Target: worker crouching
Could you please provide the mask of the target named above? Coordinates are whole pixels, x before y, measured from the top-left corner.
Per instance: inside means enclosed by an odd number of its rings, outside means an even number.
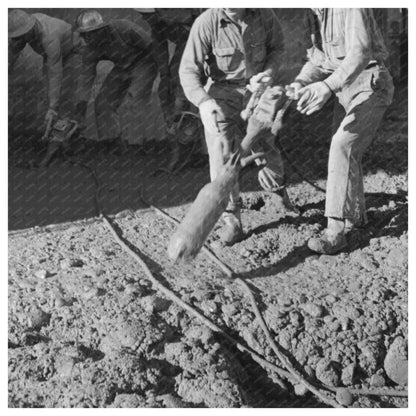
[[[144,123],[149,117],[149,106],[153,83],[157,72],[156,64],[152,55],[151,38],[141,27],[126,19],[115,19],[105,23],[98,11],[84,11],[77,18],[77,29],[84,43],[81,49],[83,64],[82,84],[80,102],[78,111],[85,117],[88,102],[90,98],[92,86],[97,75],[97,65],[100,61],[107,60],[113,62],[114,66],[105,79],[95,101],[95,114],[99,140],[116,141],[120,144],[121,132],[118,110],[126,97],[135,100],[140,100],[138,119]],[[137,135],[144,131],[144,124],[138,127]]]
[[[246,125],[240,114],[247,104],[252,92],[257,90],[263,82],[272,83],[276,80],[279,63],[279,56],[283,48],[283,39],[279,24],[272,10],[262,9],[209,9],[200,15],[193,24],[184,52],[179,69],[180,80],[186,96],[199,110],[205,133],[205,138],[209,155],[211,181],[214,181],[233,151],[237,150],[245,133]],[[265,132],[256,151],[263,150],[267,153],[267,166],[259,172],[260,184],[265,190],[276,193],[282,208],[292,209],[285,190],[285,178],[282,159],[270,132]],[[222,217],[225,224],[220,234],[223,243],[232,244],[240,240],[244,235],[240,216],[241,202],[238,181],[231,190],[228,206]],[[203,88],[209,77],[212,81],[208,91]]]
[[[59,116],[72,117],[75,105],[78,85],[80,58],[77,51],[78,43],[78,38],[73,32],[70,24],[62,20],[40,13],[29,14],[22,10],[15,9],[10,11],[8,17],[8,34],[9,42],[8,46],[9,58],[8,66],[9,72],[15,70],[15,64],[25,47],[29,45],[34,52],[42,57],[47,80],[48,100],[48,107],[45,117],[46,126],[52,126]]]

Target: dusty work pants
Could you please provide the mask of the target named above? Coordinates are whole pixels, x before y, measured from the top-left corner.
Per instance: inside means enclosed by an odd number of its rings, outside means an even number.
[[[345,88],[337,94],[338,99],[345,111],[345,115],[338,129],[332,139],[329,156],[325,216],[349,220],[356,224],[366,221],[366,213],[363,184],[362,159],[363,154],[374,138],[376,131],[387,108],[391,104],[394,90],[392,79],[387,69],[378,65],[372,68],[364,70],[350,87]]]
[[[134,117],[137,121],[137,130],[136,134],[141,134],[145,129],[145,124],[149,116],[148,114],[153,83],[156,76],[156,66],[152,58],[145,57],[130,68],[126,69],[115,66],[105,79],[96,99],[95,104],[95,110],[98,134],[101,140],[109,140],[121,137],[120,115],[118,111],[125,98],[135,102],[139,113]],[[132,126],[133,128],[133,121],[131,121]]]
[[[208,150],[210,166],[210,173],[211,181],[215,179],[224,163],[233,151],[237,150],[245,134],[246,124],[241,118],[240,113],[245,107],[249,99],[250,94],[244,86],[240,87],[227,84],[217,84],[213,83],[209,90],[209,95],[214,98],[222,110],[225,116],[225,120],[219,122],[220,134],[212,134],[205,129],[205,137]],[[284,172],[283,161],[280,153],[275,144],[275,139],[270,132],[265,132],[254,147],[254,151],[264,151],[266,154],[267,166],[272,172],[277,188],[281,187],[284,182]],[[239,201],[239,186],[238,182],[231,191],[229,209]]]

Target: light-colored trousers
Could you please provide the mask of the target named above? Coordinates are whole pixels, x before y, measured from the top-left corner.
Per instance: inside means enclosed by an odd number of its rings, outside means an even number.
[[[366,221],[366,212],[363,181],[362,158],[364,153],[374,138],[377,129],[387,108],[392,102],[394,88],[391,76],[386,68],[378,65],[374,67],[364,70],[352,84],[336,94],[339,102],[345,111],[344,116],[337,130],[332,139],[329,153],[325,216],[349,220],[356,224]]]
[[[244,86],[238,86],[227,84],[219,84],[213,83],[208,92],[211,97],[215,99],[225,115],[225,120],[218,122],[220,134],[212,134],[205,129],[205,136],[209,157],[211,181],[215,179],[220,171],[223,164],[229,157],[233,151],[237,150],[245,134],[246,126],[246,122],[241,118],[240,114],[247,104],[251,94]],[[261,136],[258,142],[253,148],[254,151],[262,151],[266,152],[267,167],[272,171],[273,179],[276,183],[276,187],[282,186],[284,182],[284,167],[282,158],[280,152],[275,144],[275,137],[269,132],[265,132]],[[239,184],[237,183],[231,191],[230,198],[229,209],[239,201]]]

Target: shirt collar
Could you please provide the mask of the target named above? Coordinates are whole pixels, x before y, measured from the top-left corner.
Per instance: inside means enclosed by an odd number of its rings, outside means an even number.
[[[228,16],[223,8],[221,8],[220,21],[220,22],[222,25],[230,23],[233,23],[233,20]],[[253,8],[247,8],[246,7],[244,16],[247,16],[247,14],[255,14],[256,12],[257,11]]]

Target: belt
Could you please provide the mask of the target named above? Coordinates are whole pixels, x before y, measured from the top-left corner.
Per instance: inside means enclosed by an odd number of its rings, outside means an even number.
[[[239,87],[244,87],[249,83],[244,79],[242,80],[228,80],[214,81],[215,84],[224,84]]]

